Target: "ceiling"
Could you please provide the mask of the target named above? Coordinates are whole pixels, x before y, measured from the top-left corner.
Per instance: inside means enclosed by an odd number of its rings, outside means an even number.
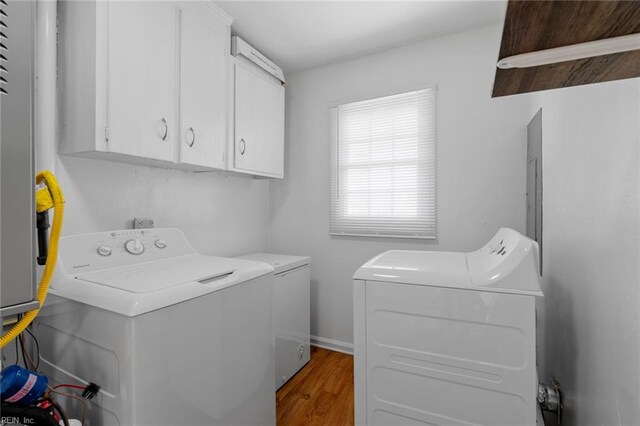
[[[476,27],[503,22],[507,0],[477,1],[442,0],[438,1],[221,1],[216,3],[234,18],[232,29],[233,35],[239,35],[289,73],[309,69],[354,57]]]

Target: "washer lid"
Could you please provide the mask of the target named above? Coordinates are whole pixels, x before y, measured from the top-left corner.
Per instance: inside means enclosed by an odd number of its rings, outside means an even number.
[[[238,262],[232,259],[198,255],[189,255],[161,261],[156,261],[124,267],[80,274],[76,278],[80,280],[94,283],[133,293],[148,293],[161,290],[188,282],[201,282],[233,273],[239,267]]]
[[[272,268],[265,263],[246,260],[199,255],[195,254],[168,259],[141,263],[134,265],[79,274],[74,276],[65,274],[64,268],[57,268],[50,289],[50,294],[69,299],[129,317],[133,317],[224,289],[246,281],[274,273]]]
[[[279,274],[299,267],[309,265],[310,261],[310,257],[277,254],[261,253],[254,253],[238,257],[241,259],[246,259],[256,261],[264,262],[272,266],[275,270],[275,274]]]

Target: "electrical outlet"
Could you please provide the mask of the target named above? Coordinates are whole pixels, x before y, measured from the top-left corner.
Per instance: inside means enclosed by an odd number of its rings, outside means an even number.
[[[154,220],[150,218],[141,217],[137,218],[133,218],[133,228],[135,229],[154,228]]]

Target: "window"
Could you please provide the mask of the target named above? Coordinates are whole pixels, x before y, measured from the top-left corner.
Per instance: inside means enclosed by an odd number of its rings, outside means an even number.
[[[359,102],[340,105],[331,109],[331,200],[330,233],[334,235],[347,235],[422,238],[436,238],[436,90],[432,88],[423,90]]]

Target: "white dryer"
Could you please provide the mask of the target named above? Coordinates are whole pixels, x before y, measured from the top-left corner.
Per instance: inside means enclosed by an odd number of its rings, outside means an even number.
[[[98,383],[102,389],[91,403],[88,421],[90,425],[275,425],[274,366],[274,335],[272,325],[272,293],[273,269],[265,263],[200,255],[190,245],[179,229],[144,229],[96,233],[65,237],[61,240],[59,262],[47,301],[34,326],[40,342],[42,371],[53,383]]]
[[[531,426],[537,423],[537,388],[535,330],[535,297],[542,296],[538,271],[538,244],[509,228],[501,228],[486,246],[471,253],[412,251],[388,251],[370,260],[357,271],[354,277],[354,317],[355,419],[357,425],[452,425]]]

